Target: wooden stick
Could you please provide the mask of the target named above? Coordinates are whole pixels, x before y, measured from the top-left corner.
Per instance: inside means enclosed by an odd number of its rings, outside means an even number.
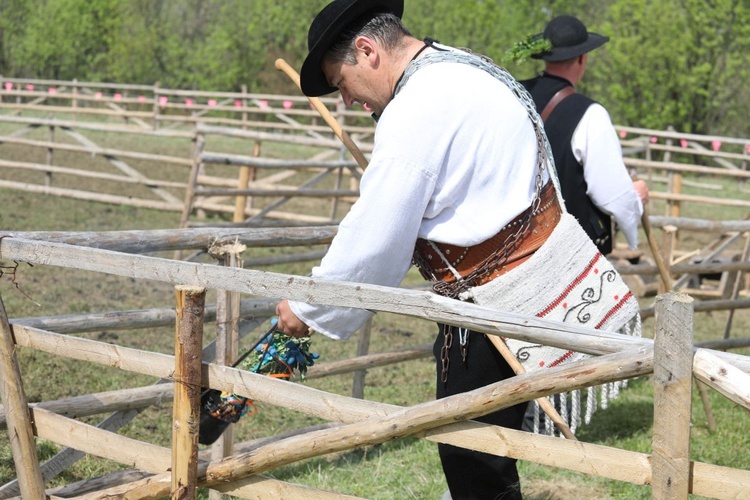
[[[662,282],[666,290],[668,291],[672,290],[672,281],[661,255],[660,250],[653,236],[649,219],[648,210],[647,206],[644,205],[641,219],[644,230],[650,247],[659,271]]]
[[[546,414],[547,414],[566,439],[578,440],[549,400],[545,397],[534,400]],[[500,337],[490,335],[488,337],[492,343],[511,367],[516,374],[522,374],[526,372],[523,366],[515,357],[505,343]]]
[[[709,398],[707,390],[705,385],[696,378],[695,381],[695,386],[698,390],[702,405],[706,414],[708,428],[710,433],[715,433],[717,429],[716,421],[711,407]]]
[[[16,474],[20,487],[21,497],[31,499],[45,498],[44,487],[38,456],[36,451],[33,431],[20,371],[16,356],[16,345],[13,338],[13,332],[8,321],[2,297],[0,298],[0,392],[7,411],[8,432]]]
[[[308,97],[310,102],[337,136],[344,144],[363,170],[367,167],[368,161],[346,132],[343,129],[320,99],[316,97]],[[283,72],[301,89],[300,78],[296,71],[283,59],[279,58],[275,62],[276,69]]]

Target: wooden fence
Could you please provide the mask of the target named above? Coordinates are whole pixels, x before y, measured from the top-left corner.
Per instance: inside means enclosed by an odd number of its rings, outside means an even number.
[[[657,297],[654,341],[620,335],[492,310],[423,292],[350,283],[315,281],[302,277],[144,256],[128,252],[200,248],[210,244],[287,245],[329,241],[331,228],[255,229],[191,229],[150,232],[58,234],[57,238],[77,245],[44,240],[42,234],[17,234],[0,240],[0,259],[168,282],[176,287],[175,311],[125,312],[121,315],[8,320],[4,306],[0,308],[0,364],[5,418],[11,435],[18,482],[0,489],[2,495],[18,491],[24,499],[44,497],[45,467],[38,462],[34,438],[43,438],[74,449],[134,466],[139,472],[125,476],[125,484],[97,482],[48,493],[53,497],[100,498],[105,495],[145,498],[194,494],[197,485],[244,498],[264,496],[320,498],[351,498],[342,493],[319,491],[265,477],[262,473],[287,463],[409,436],[413,436],[632,483],[652,485],[654,498],[687,498],[688,493],[717,498],[740,498],[750,495],[750,472],[689,460],[692,379],[698,380],[745,408],[750,408],[750,357],[693,346],[693,300],[681,293],[669,293]],[[591,354],[593,358],[566,366],[531,372],[468,393],[405,408],[337,395],[204,361],[198,375],[185,364],[201,346],[186,347],[182,340],[187,332],[200,337],[203,322],[221,316],[223,351],[216,357],[225,359],[239,338],[239,319],[252,309],[257,317],[271,312],[278,297],[400,314]],[[74,416],[114,410],[129,397],[142,407],[153,403],[155,397],[175,396],[173,418],[182,423],[195,418],[195,394],[176,395],[185,383],[224,390],[328,420],[326,428],[304,429],[243,451],[241,447],[222,461],[198,454],[194,426],[174,425],[172,450],[115,435],[115,425],[94,427],[75,420]],[[518,432],[477,423],[469,419],[518,403],[562,391],[651,374],[654,382],[654,426],[652,454],[639,453],[583,442]],[[172,381],[173,390],[151,387],[112,397],[84,396],[75,401],[51,401],[28,407],[15,355],[17,347],[44,351]],[[174,321],[176,357],[53,333],[85,324],[130,326],[125,317],[146,323]],[[373,367],[373,354],[322,369],[325,374]],[[380,364],[426,355],[424,345],[405,352],[386,353]],[[203,317],[205,290],[217,290],[218,304]],[[256,297],[239,302],[240,294]]]
[[[232,221],[258,225],[260,219],[313,224],[322,223],[321,216],[311,217],[306,209],[276,210],[296,197],[327,199],[330,207],[328,220],[335,222],[357,193],[356,180],[342,188],[347,176],[357,179],[356,165],[346,159],[340,143],[303,96],[161,89],[158,85],[150,86],[0,78],[0,122],[19,129],[0,137],[0,143],[45,151],[44,162],[0,160],[0,166],[5,172],[22,170],[39,172],[35,179],[18,182],[3,174],[1,187],[128,205],[181,212],[180,227],[188,226],[192,214],[210,210],[233,215]],[[744,185],[749,176],[750,139],[700,135],[618,126],[626,165],[649,182],[653,199],[667,203],[665,216],[681,216],[681,207],[707,205],[731,207],[745,214],[750,206]],[[340,99],[324,98],[322,102],[364,153],[371,151],[374,128],[368,112],[344,109]],[[150,137],[179,144],[180,155],[101,147],[88,137],[95,132]],[[285,161],[264,155],[262,144],[269,142],[312,148],[309,157]],[[211,149],[210,138],[219,136],[245,142],[245,154]],[[85,166],[82,159],[74,165],[57,165],[55,159],[62,152],[78,154],[78,158],[97,156],[107,161],[102,166]],[[101,181],[91,189],[53,185],[53,179],[69,176]],[[726,181],[740,186],[739,196],[731,197],[717,193],[726,188]],[[49,130],[46,139],[22,139],[23,135],[40,128]],[[206,174],[207,165],[229,165],[218,174]],[[142,188],[124,196],[119,192],[123,185]],[[69,144],[60,140],[60,131],[78,144]],[[686,188],[698,189],[702,194],[685,193]],[[272,198],[264,207],[257,204]],[[332,176],[338,180],[325,183]]]

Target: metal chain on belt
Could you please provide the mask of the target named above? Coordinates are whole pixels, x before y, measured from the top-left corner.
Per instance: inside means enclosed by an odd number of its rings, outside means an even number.
[[[498,66],[490,59],[484,56],[463,51],[441,50],[436,52],[428,53],[417,59],[410,62],[394,92],[394,98],[415,72],[426,65],[443,62],[466,64],[485,71],[507,86],[519,100],[526,110],[535,132],[537,144],[537,170],[535,182],[535,195],[530,208],[526,213],[518,229],[510,234],[503,243],[502,248],[478,268],[452,283],[435,280],[433,275],[433,290],[440,295],[456,298],[464,291],[468,289],[475,279],[486,275],[507,261],[509,257],[519,244],[521,237],[529,228],[531,220],[541,205],[542,173],[546,168],[547,163],[553,161],[550,145],[545,133],[542,121],[528,91],[504,69]],[[441,331],[443,335],[443,343],[440,354],[441,364],[441,381],[447,383],[450,364],[449,352],[453,342],[453,326],[441,324]],[[560,190],[554,169],[550,169],[548,173],[558,194]],[[432,269],[417,256],[415,262],[421,270]],[[462,353],[465,362],[466,347],[462,338]]]
[[[552,161],[552,153],[545,133],[543,124],[530,95],[527,90],[504,69],[498,66],[487,57],[462,51],[447,50],[428,53],[409,63],[401,80],[395,90],[395,96],[414,73],[421,68],[431,64],[443,62],[466,64],[485,71],[507,86],[525,108],[534,128],[537,144],[537,172],[535,182],[535,195],[531,205],[517,229],[509,235],[503,243],[502,248],[482,265],[455,282],[434,281],[433,290],[440,295],[456,298],[464,291],[468,289],[476,279],[485,276],[507,261],[509,257],[516,249],[522,236],[529,228],[532,217],[538,210],[541,203],[542,175],[548,161]],[[555,172],[551,170],[549,174],[558,193],[560,192]],[[419,260],[415,259],[421,269]]]

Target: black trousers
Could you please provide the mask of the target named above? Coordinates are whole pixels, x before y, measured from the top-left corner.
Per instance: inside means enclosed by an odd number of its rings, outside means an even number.
[[[463,359],[457,328],[440,325],[439,331],[433,350],[437,360],[437,378],[436,395],[438,399],[475,389],[514,376],[514,372],[485,335],[479,332],[469,331],[466,360]],[[522,499],[518,474],[515,459],[478,452],[450,445],[438,444],[439,454],[444,472],[453,500]],[[519,430],[522,425],[527,402],[476,419],[477,421]],[[448,351],[450,361],[446,383],[442,379],[443,364],[441,360],[441,353],[444,343],[443,329],[451,327],[453,335],[452,345]]]

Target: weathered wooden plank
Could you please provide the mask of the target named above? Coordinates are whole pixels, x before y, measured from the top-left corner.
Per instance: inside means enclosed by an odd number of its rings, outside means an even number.
[[[171,453],[170,449],[123,436],[113,432],[106,431],[90,425],[35,407],[31,412],[34,417],[36,436],[88,453],[93,453],[101,457],[130,465],[138,469],[150,472],[168,472],[171,459]],[[30,498],[44,498],[39,496]]]
[[[289,189],[273,188],[269,189],[261,188],[246,188],[242,189],[230,188],[200,188],[195,191],[195,196],[241,196],[286,197],[317,198],[340,197],[355,197],[359,196],[359,190],[323,189]]]
[[[654,349],[654,420],[652,442],[653,498],[664,499],[687,498],[690,484],[690,435],[692,411],[693,320],[692,299],[686,294],[671,292],[656,297],[656,319]]]
[[[38,408],[71,418],[77,418],[110,412],[144,408],[152,405],[171,402],[173,395],[173,386],[169,384],[159,384],[150,386],[128,389],[123,389],[90,394],[57,400],[30,404],[30,408]],[[5,406],[0,409],[0,427],[5,427],[6,420],[5,415]]]
[[[127,206],[134,206],[159,210],[176,211],[182,208],[182,204],[172,203],[164,201],[140,199],[108,194],[95,193],[81,190],[65,188],[59,188],[30,183],[1,180],[0,187],[25,191],[48,195],[54,195],[89,201],[96,201],[106,203],[117,204]]]
[[[155,230],[135,230],[92,232],[17,232],[9,231],[14,237],[31,240],[37,240],[137,254],[175,250],[206,249],[212,246],[237,242],[252,247],[306,246],[330,243],[338,230],[334,225],[291,228],[201,228],[191,229],[187,228]]]
[[[750,221],[745,220],[729,221],[721,221],[679,217],[673,217],[657,216],[651,215],[649,217],[652,227],[658,227],[673,226],[680,229],[703,232],[714,232],[718,233],[750,231]]]
[[[360,308],[397,313],[469,328],[488,333],[504,335],[515,339],[545,344],[591,354],[605,354],[628,348],[652,343],[649,339],[626,336],[495,310],[439,296],[431,292],[335,281],[320,281],[305,277],[245,269],[235,269],[206,264],[176,261],[154,257],[124,254],[105,250],[76,247],[54,243],[6,238],[0,244],[0,257],[36,264],[51,265],[187,285],[201,286],[269,297],[281,297],[320,304]]]
[[[27,139],[21,139],[10,136],[0,136],[0,143],[9,143],[32,147],[48,148],[65,151],[84,153],[92,155],[115,156],[152,161],[162,163],[190,166],[191,162],[190,158],[131,151],[121,150],[101,147],[97,145],[90,146],[84,145],[80,146],[59,142],[42,141]]]
[[[695,274],[718,273],[726,271],[750,271],[750,261],[735,261],[733,262],[705,262],[690,264],[677,264],[670,267],[674,274]],[[659,273],[658,267],[654,265],[644,264],[638,264],[636,265],[614,265],[615,269],[622,274],[655,275]]]
[[[738,299],[734,300],[728,299],[719,299],[715,300],[709,300],[699,301],[694,304],[694,312],[702,312],[723,310],[746,309],[750,308],[750,299]],[[641,308],[641,317],[644,318],[652,317],[656,309],[652,306]],[[739,340],[735,347],[743,347],[745,339],[727,339],[727,343],[722,345],[733,346],[732,340]],[[713,346],[724,342],[723,340],[718,340],[714,341],[706,341],[706,347],[717,349]]]
[[[742,407],[750,410],[750,376],[726,362],[720,359],[705,349],[698,349],[693,360],[693,368],[696,378],[719,392]]]
[[[23,325],[61,333],[77,333],[107,330],[134,329],[173,325],[175,320],[175,308],[154,308],[150,309],[135,310],[50,316],[42,317],[10,318],[11,325]],[[249,318],[268,317],[274,315],[278,299],[245,299],[240,302],[240,316]],[[216,321],[216,304],[208,304],[205,310],[204,322]]]
[[[344,168],[357,168],[357,162],[342,160],[310,160],[296,159],[290,160],[286,159],[266,158],[215,152],[203,152],[200,156],[200,160],[205,163],[223,164],[241,166],[245,166],[270,169],[321,169],[334,170]]]
[[[0,258],[46,265],[52,265],[180,284],[201,286],[269,297],[281,297],[320,304],[360,308],[396,313],[473,329],[491,334],[598,355],[638,346],[650,345],[652,341],[646,338],[637,338],[495,310],[439,296],[431,292],[410,290],[357,283],[315,280],[311,278],[245,269],[234,269],[205,264],[186,262],[43,242],[6,238],[0,242]],[[750,358],[729,353],[716,353],[745,372],[750,373]]]

